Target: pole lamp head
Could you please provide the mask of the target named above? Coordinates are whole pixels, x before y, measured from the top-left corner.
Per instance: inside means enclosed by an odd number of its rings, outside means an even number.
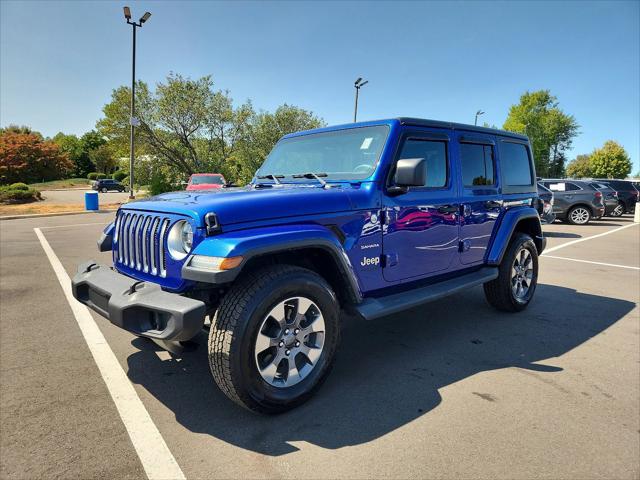
[[[151,14],[150,12],[145,12],[145,14],[141,17],[139,21],[141,25],[142,24],[144,23],[150,18]]]
[[[482,115],[486,112],[479,110],[476,112],[477,117],[478,116]]]
[[[360,82],[362,81],[362,78],[360,77],[358,77],[354,84],[354,86],[358,87]]]
[[[359,87],[361,87],[367,84],[368,83],[370,82],[367,80],[359,84]]]
[[[126,7],[123,7],[124,16],[126,20],[130,20],[131,18],[131,14],[130,9],[128,6],[124,6]]]

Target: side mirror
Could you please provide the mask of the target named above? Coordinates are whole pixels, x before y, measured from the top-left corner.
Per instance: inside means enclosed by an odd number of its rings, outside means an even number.
[[[413,186],[424,186],[426,182],[427,169],[426,160],[423,158],[411,158],[409,159],[402,159],[398,160],[394,177],[394,182],[395,186],[390,189],[392,192],[399,193],[406,192],[408,187]]]

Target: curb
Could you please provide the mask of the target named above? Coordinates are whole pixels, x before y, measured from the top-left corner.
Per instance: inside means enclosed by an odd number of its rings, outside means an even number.
[[[54,191],[68,191],[73,190],[71,191],[86,190],[92,190],[90,185],[85,188],[86,187],[82,187],[62,188],[54,188],[38,190],[41,192]]]
[[[102,209],[104,210],[92,211],[85,211],[61,212],[37,214],[12,215],[4,216],[0,216],[0,221],[20,219],[24,219],[46,217],[64,216],[69,215],[74,215],[94,213],[99,214],[104,213],[108,213],[117,211],[117,209]]]

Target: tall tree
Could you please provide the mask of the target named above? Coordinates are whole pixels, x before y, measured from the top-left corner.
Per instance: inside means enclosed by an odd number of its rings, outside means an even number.
[[[233,160],[233,176],[241,183],[245,183],[251,180],[255,172],[261,165],[277,141],[283,136],[289,133],[321,127],[325,125],[322,119],[316,116],[311,112],[288,104],[284,104],[276,109],[275,113],[263,112],[255,116],[251,123],[250,134],[248,141],[240,147],[238,154]]]
[[[566,173],[569,177],[574,178],[581,178],[592,177],[593,173],[591,165],[591,159],[590,155],[586,154],[579,155],[567,165],[566,169]]]
[[[45,140],[37,133],[17,133],[13,131],[1,131],[0,136],[0,184],[19,182],[30,183],[65,178],[74,168],[66,153],[61,152],[57,145],[53,141]]]
[[[107,174],[111,173],[116,165],[116,159],[113,154],[110,148],[107,144],[103,144],[90,151],[89,155],[90,155],[91,160],[95,166],[97,172]]]
[[[245,180],[251,176],[281,134],[320,125],[321,121],[310,113],[292,106],[285,105],[273,114],[266,113],[256,114],[250,101],[236,107],[228,91],[215,90],[211,76],[206,76],[195,80],[172,73],[163,82],[159,83],[152,93],[144,83],[138,83],[136,98],[137,115],[141,123],[136,136],[136,151],[138,156],[145,155],[168,167],[164,172],[172,172],[181,177],[197,172],[221,172],[230,180]],[[123,86],[113,91],[111,102],[103,108],[104,117],[97,122],[98,132],[109,139],[109,144],[123,152],[129,141],[129,90]]]
[[[632,167],[632,163],[629,156],[624,148],[619,144],[612,140],[608,140],[601,148],[594,150],[591,156],[591,166],[594,176],[599,177],[615,179],[624,179],[631,173]]]
[[[90,159],[89,154],[84,148],[83,142],[75,135],[67,135],[61,132],[60,132],[53,137],[53,141],[57,144],[61,151],[67,154],[69,158],[74,164],[74,169],[72,175],[79,177],[85,177],[89,173],[95,171],[95,167]]]
[[[537,173],[542,176],[560,176],[564,174],[564,164],[566,156],[566,151],[570,149],[573,140],[578,133],[579,127],[574,117],[563,112],[558,106],[557,98],[551,94],[549,90],[540,90],[533,92],[526,92],[521,96],[518,104],[511,106],[508,117],[503,126],[504,129],[528,135],[532,143]]]

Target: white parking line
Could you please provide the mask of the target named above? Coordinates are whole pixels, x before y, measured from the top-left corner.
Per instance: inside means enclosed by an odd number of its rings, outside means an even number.
[[[117,359],[87,308],[72,296],[71,281],[63,266],[40,229],[33,228],[50,262],[91,353],[118,411],[147,476],[151,480],[160,479],[175,480],[186,479],[183,473]]]
[[[552,252],[565,247],[597,238],[617,232],[627,228],[640,225],[640,224],[636,223],[631,223],[631,224],[607,231],[596,235],[571,241],[565,243],[545,250],[541,255],[544,256]]]
[[[61,225],[51,226],[47,226],[39,227],[40,230],[49,229],[67,228],[72,227],[88,226],[97,225],[101,225],[105,226],[109,224],[109,222],[105,223],[104,222],[100,222],[98,223],[93,223],[75,224]]]
[[[571,258],[554,256],[548,255],[542,255],[546,258],[558,259],[582,263],[592,264],[620,268],[636,270],[640,270],[640,267],[630,266],[615,264],[600,262],[584,260]]]

